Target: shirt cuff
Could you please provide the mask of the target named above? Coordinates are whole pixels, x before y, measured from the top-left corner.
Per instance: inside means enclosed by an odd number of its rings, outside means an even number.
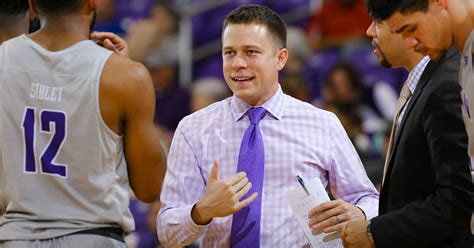
[[[214,220],[205,225],[199,225],[194,222],[191,216],[191,212],[193,208],[196,203],[194,203],[194,204],[186,206],[183,212],[184,214],[181,218],[182,228],[183,226],[183,231],[190,235],[185,235],[188,236],[193,236],[202,234],[203,232],[207,230],[208,226],[212,224]]]
[[[371,201],[364,202],[360,202],[355,205],[360,208],[363,212],[365,215],[367,221],[377,216],[378,214],[378,200],[377,202],[375,198],[374,201],[376,203],[372,203]]]

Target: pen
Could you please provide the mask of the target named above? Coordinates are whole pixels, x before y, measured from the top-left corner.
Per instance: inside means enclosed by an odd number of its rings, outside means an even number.
[[[308,196],[310,195],[309,192],[306,187],[302,178],[298,175],[296,176],[298,180],[298,181]]]

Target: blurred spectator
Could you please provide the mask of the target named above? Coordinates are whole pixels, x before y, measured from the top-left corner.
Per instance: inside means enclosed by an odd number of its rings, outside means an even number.
[[[310,91],[309,83],[305,76],[306,61],[310,54],[310,48],[306,42],[303,30],[297,27],[291,26],[287,28],[287,47],[290,52],[286,65],[282,72],[279,80],[283,91],[287,94],[303,101],[309,102],[312,95]]]
[[[121,20],[122,19],[124,23],[129,23],[134,21],[132,20],[137,20],[145,18],[150,15],[150,10],[154,4],[158,1],[164,1],[162,0],[113,0],[117,2],[116,3],[117,14]]]
[[[178,44],[177,40],[178,22],[178,16],[172,6],[164,1],[157,1],[153,6],[151,13],[149,18],[139,22],[131,29],[128,37],[130,56],[134,60],[142,62],[147,66],[150,71],[155,88],[156,96],[155,121],[162,129],[165,147],[167,147],[173,133],[179,122],[182,118],[190,113],[190,97],[189,92],[178,84]]]
[[[158,206],[158,211],[160,206],[159,202],[148,204],[142,202],[134,198],[130,199],[130,209],[134,218],[136,227],[133,233],[129,234],[125,239],[126,243],[129,248],[155,248],[162,247],[159,243],[157,237],[156,230],[150,224],[150,220],[151,216]],[[155,216],[156,219],[156,211]]]
[[[160,248],[164,247],[159,242],[157,235],[157,216],[159,211],[161,207],[161,203],[159,201],[155,201],[157,202],[150,204],[149,209],[147,216],[147,226],[149,230],[149,231],[153,233],[153,238],[156,244],[152,247],[154,248]]]
[[[380,193],[383,174],[384,164],[388,149],[388,145],[390,137],[391,130],[391,126],[392,122],[387,120],[386,124],[386,128],[384,131],[374,135],[373,140],[374,145],[379,151],[379,156],[366,159],[363,164],[366,170],[366,172],[370,179]]]
[[[168,53],[164,53],[154,56],[149,56],[145,64],[150,71],[153,82],[155,87],[156,97],[155,117],[154,118],[155,122],[165,128],[169,133],[168,138],[171,139],[171,136],[181,119],[190,113],[190,93],[184,88],[180,87],[177,81],[177,61],[173,54],[176,51],[168,51]]]
[[[120,20],[116,14],[116,9],[115,0],[101,0],[97,2],[97,11],[96,22],[94,26],[94,31],[99,31],[112,32],[120,36],[124,36],[125,30],[121,26]]]
[[[229,90],[224,81],[213,77],[209,77],[207,78],[203,78],[193,82],[191,90],[191,112],[194,112],[205,107],[215,102],[220,101],[226,98],[231,95]]]
[[[130,56],[133,60],[141,62],[146,62],[148,56],[158,56],[160,54],[170,50],[178,51],[178,37],[179,17],[178,13],[174,10],[173,6],[164,2],[157,2],[153,7],[149,18],[138,22],[130,28],[127,40],[129,44],[130,52]]]
[[[367,12],[364,0],[323,0],[322,6],[310,19],[307,25],[307,32],[311,47],[314,49],[338,46],[346,45],[347,43],[361,41],[367,42],[365,31],[372,21]]]
[[[388,122],[392,122],[393,118],[395,114],[396,107],[396,103],[399,96],[396,90],[386,82],[382,80],[375,83],[373,87],[374,104],[378,109],[384,119]]]
[[[335,66],[329,73],[323,84],[322,95],[323,99],[322,108],[335,113],[340,120],[349,137],[362,157],[366,157],[373,152],[372,142],[368,135],[382,130],[384,126],[384,122],[377,116],[376,112],[367,105],[363,104],[362,99],[362,86],[359,74],[350,64],[344,62]],[[371,124],[374,122],[378,123],[377,125]],[[376,129],[372,129],[375,125]]]

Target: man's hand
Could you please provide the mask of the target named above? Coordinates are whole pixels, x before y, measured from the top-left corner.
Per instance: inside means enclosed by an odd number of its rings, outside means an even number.
[[[222,217],[230,215],[236,212],[251,203],[258,195],[257,191],[244,200],[240,201],[241,198],[248,193],[252,185],[249,181],[244,172],[241,172],[233,175],[227,179],[223,180],[218,180],[218,172],[219,164],[215,160],[208,182],[205,195],[194,206],[191,213],[192,218],[197,225],[204,225],[210,222],[214,217]]]
[[[331,233],[336,232],[340,234],[342,230],[348,221],[365,220],[365,215],[361,209],[353,205],[342,200],[336,200],[320,204],[311,210],[308,215],[311,220],[309,223],[310,228],[311,228],[317,233]]]
[[[369,239],[366,232],[368,223],[368,221],[351,221],[346,224],[343,230],[341,236],[345,248],[375,248],[375,245],[372,240]]]
[[[117,35],[113,33],[109,32],[95,32],[91,34],[91,39],[97,40],[96,41],[96,43],[101,46],[116,53],[124,56],[129,57],[129,50],[127,42],[124,39]]]

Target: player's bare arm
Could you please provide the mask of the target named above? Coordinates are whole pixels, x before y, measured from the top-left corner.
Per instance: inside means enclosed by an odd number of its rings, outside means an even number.
[[[124,136],[124,151],[128,167],[130,185],[137,198],[146,202],[152,202],[159,198],[162,182],[165,172],[165,156],[160,145],[158,130],[153,123],[153,118],[155,106],[155,97],[153,84],[148,71],[143,65],[132,61],[122,56],[112,54],[106,64],[101,77],[100,96],[100,105],[101,113],[106,124],[115,132]]]

